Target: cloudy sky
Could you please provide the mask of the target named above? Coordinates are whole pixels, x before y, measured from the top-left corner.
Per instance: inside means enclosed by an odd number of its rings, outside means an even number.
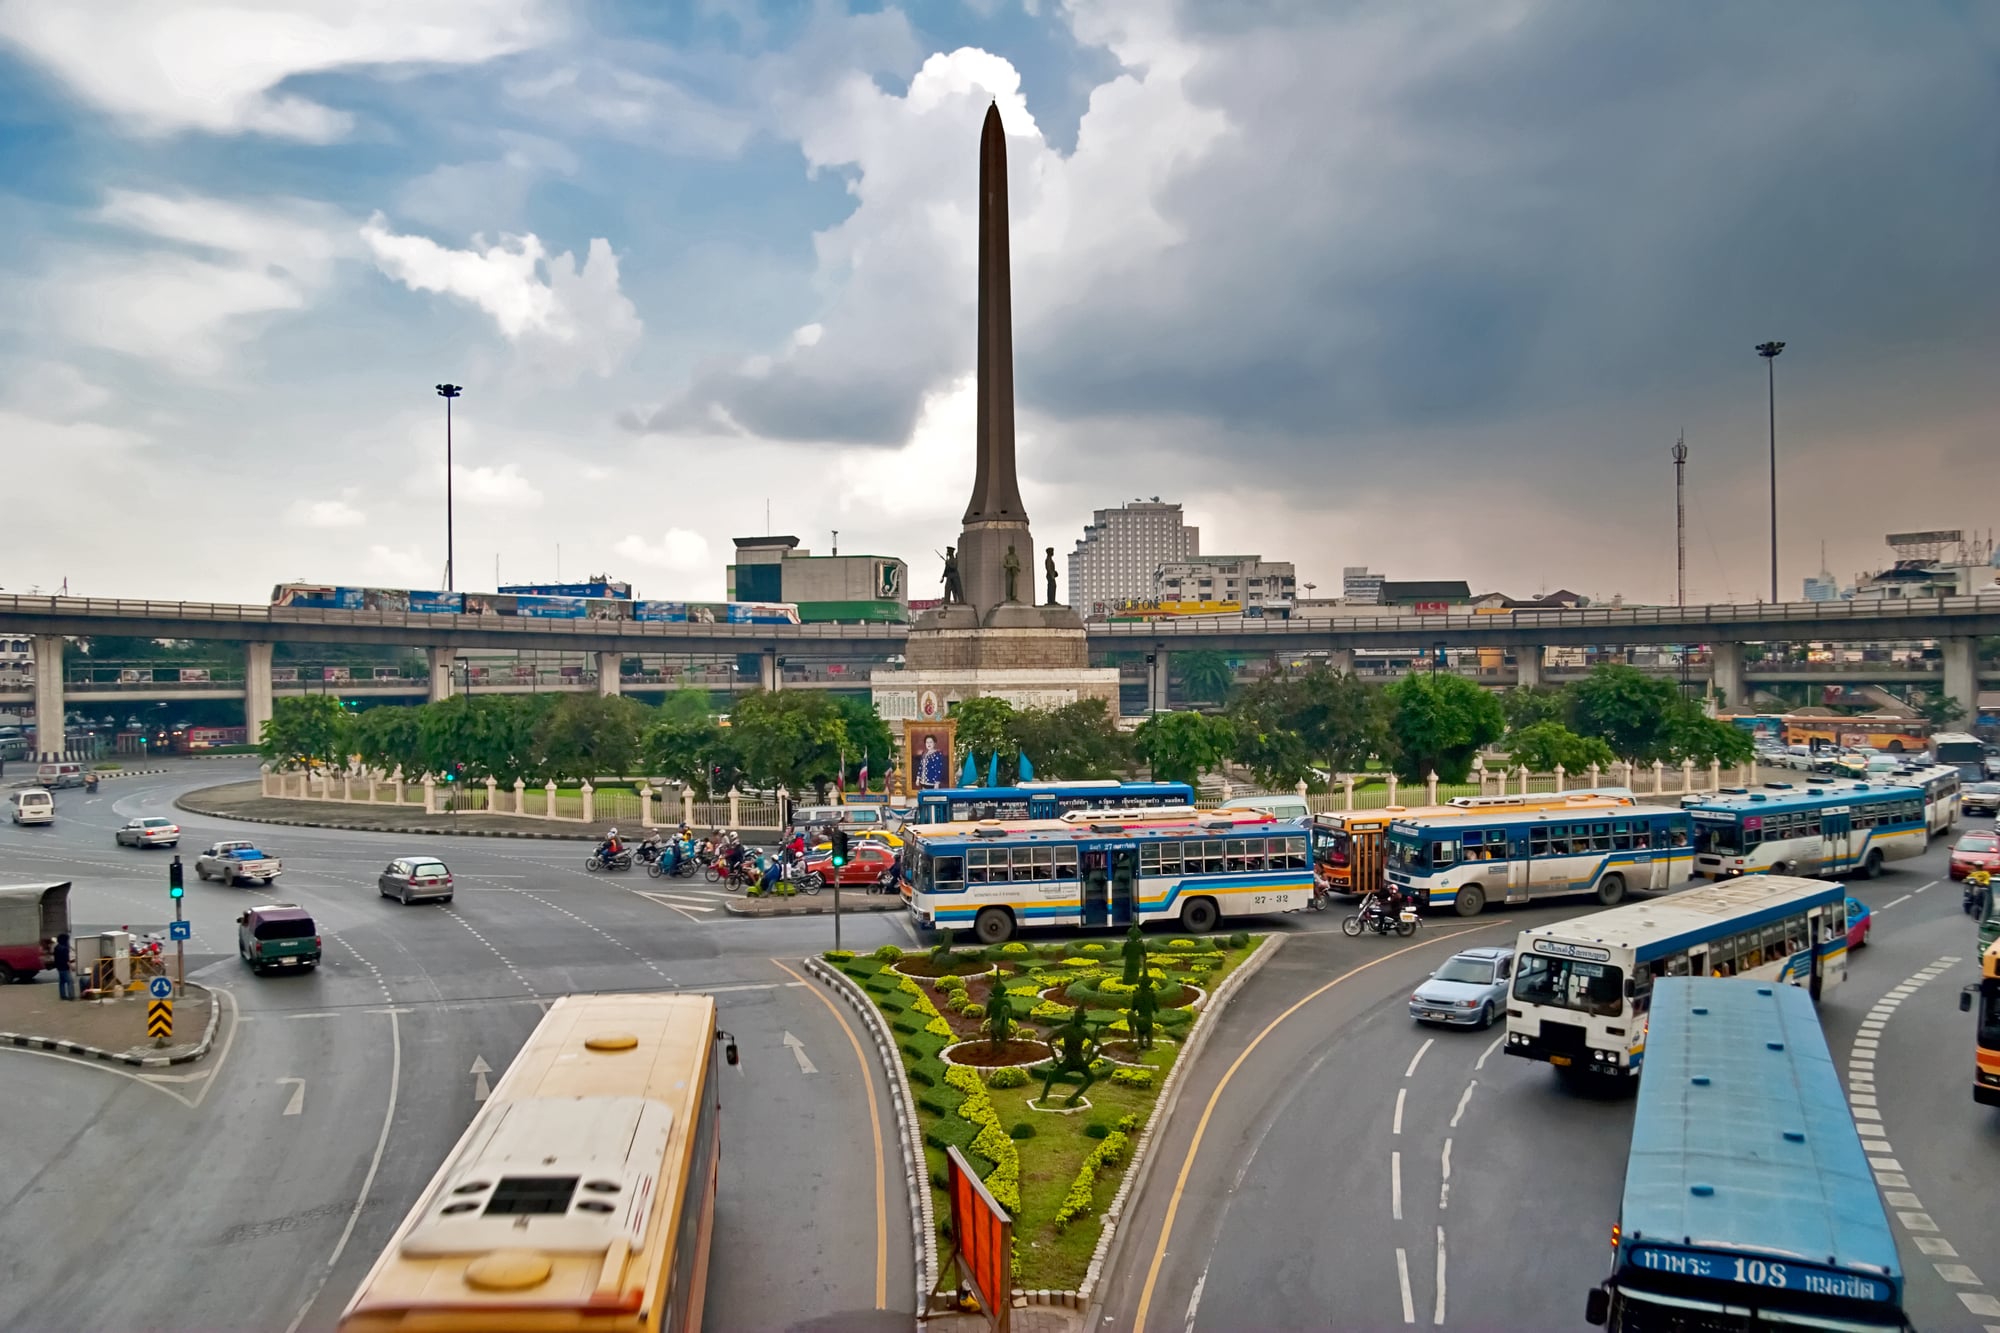
[[[256,601],[279,579],[440,587],[444,563],[442,379],[463,384],[455,431],[459,586],[610,571],[655,596],[719,597],[731,537],[770,530],[911,559],[925,595],[971,485],[975,147],[984,106],[997,98],[1009,132],[1022,488],[1039,537],[1067,552],[1093,509],[1152,494],[1184,502],[1210,551],[1261,551],[1329,590],[1347,563],[1527,594],[1558,586],[1643,600],[1673,596],[1672,440],[1690,442],[1690,596],[1751,600],[1766,586],[1765,379],[1755,342],[1786,339],[1778,369],[1784,591],[1828,558],[1842,575],[1881,564],[1890,529],[1995,526],[2000,439],[2000,8],[1977,0],[1644,5],[1296,0],[855,0],[259,0],[0,0],[0,588]]]

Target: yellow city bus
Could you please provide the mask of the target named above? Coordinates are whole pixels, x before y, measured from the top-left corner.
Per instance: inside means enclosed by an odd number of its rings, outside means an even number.
[[[338,1327],[346,1333],[540,1333],[547,1330],[692,1332],[701,1328],[719,1160],[719,1063],[738,1061],[734,1038],[717,1029],[714,1000],[698,994],[571,995],[555,1002],[351,1298]]]
[[[1982,954],[1981,981],[1962,990],[1960,1001],[1961,1010],[1976,1011],[1974,1100],[1981,1105],[2000,1105],[2000,940],[1995,940]]]
[[[1333,892],[1358,895],[1381,890],[1384,880],[1386,837],[1390,824],[1397,821],[1464,818],[1496,810],[1590,809],[1637,804],[1632,792],[1622,788],[1598,788],[1560,793],[1529,793],[1519,795],[1457,798],[1445,805],[1417,807],[1390,806],[1382,809],[1326,812],[1314,816],[1311,822],[1315,874],[1322,886]]]

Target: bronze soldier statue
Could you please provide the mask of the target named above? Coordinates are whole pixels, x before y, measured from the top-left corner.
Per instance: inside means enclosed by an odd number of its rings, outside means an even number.
[[[1047,586],[1047,606],[1057,606],[1057,568],[1054,557],[1055,547],[1046,547],[1045,564],[1045,578]]]
[[[1005,592],[1004,601],[1012,604],[1018,600],[1017,587],[1018,578],[1022,567],[1014,546],[1009,545],[1003,558],[1002,565]]]
[[[947,604],[964,604],[965,596],[959,572],[956,548],[948,545],[944,555],[944,568],[943,572],[944,592],[943,600]]]

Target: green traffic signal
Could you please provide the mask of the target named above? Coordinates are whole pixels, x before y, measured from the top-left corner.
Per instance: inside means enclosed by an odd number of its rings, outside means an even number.
[[[183,865],[180,858],[177,854],[169,866],[169,893],[171,899],[181,899],[184,895],[184,876]]]

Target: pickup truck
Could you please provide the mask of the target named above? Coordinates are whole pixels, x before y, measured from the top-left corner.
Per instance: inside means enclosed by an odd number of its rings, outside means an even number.
[[[213,844],[198,856],[195,862],[196,875],[203,880],[215,879],[225,885],[232,885],[241,880],[269,884],[282,873],[282,862],[261,852],[254,843],[246,841],[222,841]]]

